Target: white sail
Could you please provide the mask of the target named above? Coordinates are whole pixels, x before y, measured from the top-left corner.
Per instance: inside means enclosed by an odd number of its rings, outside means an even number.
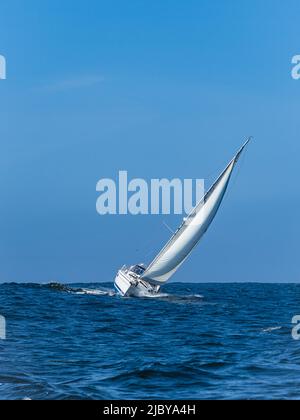
[[[216,214],[224,196],[234,167],[245,146],[250,141],[250,137],[230,162],[212,186],[207,192],[204,197],[195,207],[164,247],[149,265],[141,277],[150,283],[155,284],[161,284],[166,282],[177,270],[200,240],[210,225]]]

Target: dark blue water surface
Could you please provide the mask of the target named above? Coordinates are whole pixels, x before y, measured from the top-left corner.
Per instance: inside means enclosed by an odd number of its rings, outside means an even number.
[[[170,284],[165,287],[161,296],[154,298],[121,298],[115,294],[111,283],[99,284],[63,286],[58,284],[40,285],[34,284],[0,284],[0,314],[7,318],[7,340],[0,340],[0,399],[142,399],[147,398],[164,399],[263,399],[289,398],[300,399],[300,342],[291,338],[291,318],[300,312],[300,284]]]

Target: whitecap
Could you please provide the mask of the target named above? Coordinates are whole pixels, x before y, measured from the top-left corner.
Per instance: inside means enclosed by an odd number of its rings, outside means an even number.
[[[282,326],[276,326],[272,327],[268,327],[268,328],[262,330],[262,332],[270,332],[282,329]]]
[[[78,291],[74,293],[79,294],[83,294],[101,296],[113,296],[117,293],[115,291],[111,290],[90,289],[89,289],[81,289]]]

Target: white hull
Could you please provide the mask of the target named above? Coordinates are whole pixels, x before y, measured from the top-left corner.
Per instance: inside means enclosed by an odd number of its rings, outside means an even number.
[[[158,293],[159,287],[157,286],[153,286],[144,280],[139,279],[139,276],[136,275],[129,270],[123,268],[118,271],[115,281],[114,285],[118,293],[122,296],[130,296],[141,297],[152,296]]]

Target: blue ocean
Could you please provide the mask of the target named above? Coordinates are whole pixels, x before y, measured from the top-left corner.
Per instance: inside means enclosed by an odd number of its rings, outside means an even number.
[[[0,399],[300,399],[300,342],[291,338],[292,317],[300,312],[300,284],[201,284],[169,283],[156,298],[120,298],[114,291],[111,283],[66,285],[54,283],[45,285],[33,284],[0,284],[0,314],[6,318],[7,330],[7,340],[0,340]]]

